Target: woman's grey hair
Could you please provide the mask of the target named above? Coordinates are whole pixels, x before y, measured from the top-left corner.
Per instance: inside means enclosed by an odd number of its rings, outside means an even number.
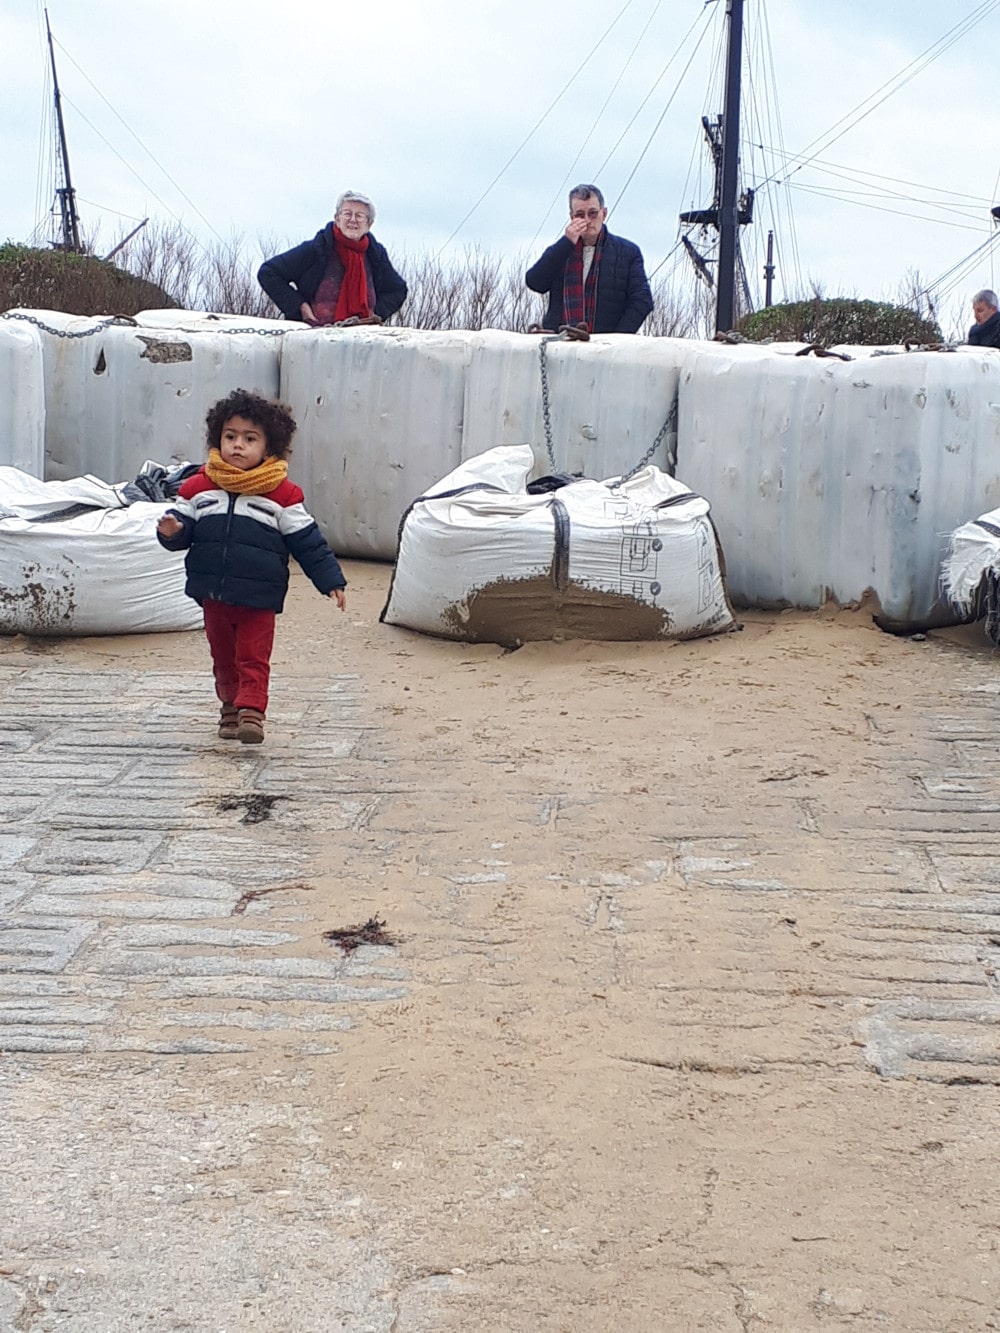
[[[369,215],[369,228],[374,224],[375,216],[375,207],[372,201],[366,196],[357,192],[348,191],[341,194],[336,202],[335,216],[339,214],[345,202],[360,203],[366,207]]]
[[[989,289],[983,289],[975,294],[972,299],[973,305],[980,302],[984,303],[994,309],[1000,308],[1000,304],[996,293]]]

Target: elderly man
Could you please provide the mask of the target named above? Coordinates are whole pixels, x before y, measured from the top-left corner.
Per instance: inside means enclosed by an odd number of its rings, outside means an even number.
[[[996,293],[987,288],[974,295],[972,303],[975,322],[970,329],[967,340],[969,344],[986,347],[1000,347],[1000,310]]]
[[[654,307],[640,249],[630,241],[610,233],[605,226],[607,211],[601,191],[593,184],[580,184],[569,191],[569,221],[561,238],[549,247],[525,275],[528,288],[549,297],[543,325],[554,332],[563,325],[584,322],[592,333],[636,333]]]

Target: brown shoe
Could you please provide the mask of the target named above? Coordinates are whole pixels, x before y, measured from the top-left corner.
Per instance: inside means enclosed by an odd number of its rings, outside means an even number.
[[[244,744],[257,744],[262,742],[264,738],[264,714],[256,709],[248,708],[240,708],[238,714],[238,727],[236,733],[237,738]]]
[[[239,711],[232,703],[222,703],[218,729],[218,735],[220,739],[229,740],[237,740]]]

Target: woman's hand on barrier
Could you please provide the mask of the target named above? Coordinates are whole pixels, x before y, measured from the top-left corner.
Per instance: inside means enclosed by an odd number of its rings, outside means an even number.
[[[311,306],[307,301],[300,304],[300,314],[302,321],[315,327],[318,322]]]
[[[159,534],[167,538],[173,538],[181,532],[183,526],[179,519],[173,514],[168,513],[163,515],[157,524],[157,530]]]

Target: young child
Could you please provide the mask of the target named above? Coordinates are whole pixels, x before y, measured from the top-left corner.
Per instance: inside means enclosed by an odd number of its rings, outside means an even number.
[[[216,691],[221,703],[218,737],[250,744],[263,742],[275,616],[282,611],[288,585],[288,554],[294,556],[320,593],[334,599],[344,611],[346,582],[339,563],[305,506],[302,490],[288,479],[286,458],[297,425],[287,407],[239,388],[211,408],[206,417],[209,462],[181,484],[177,505],[166,512],[157,525],[158,540],[169,550],[187,549],[185,593],[203,607],[205,630],[212,656]]]

